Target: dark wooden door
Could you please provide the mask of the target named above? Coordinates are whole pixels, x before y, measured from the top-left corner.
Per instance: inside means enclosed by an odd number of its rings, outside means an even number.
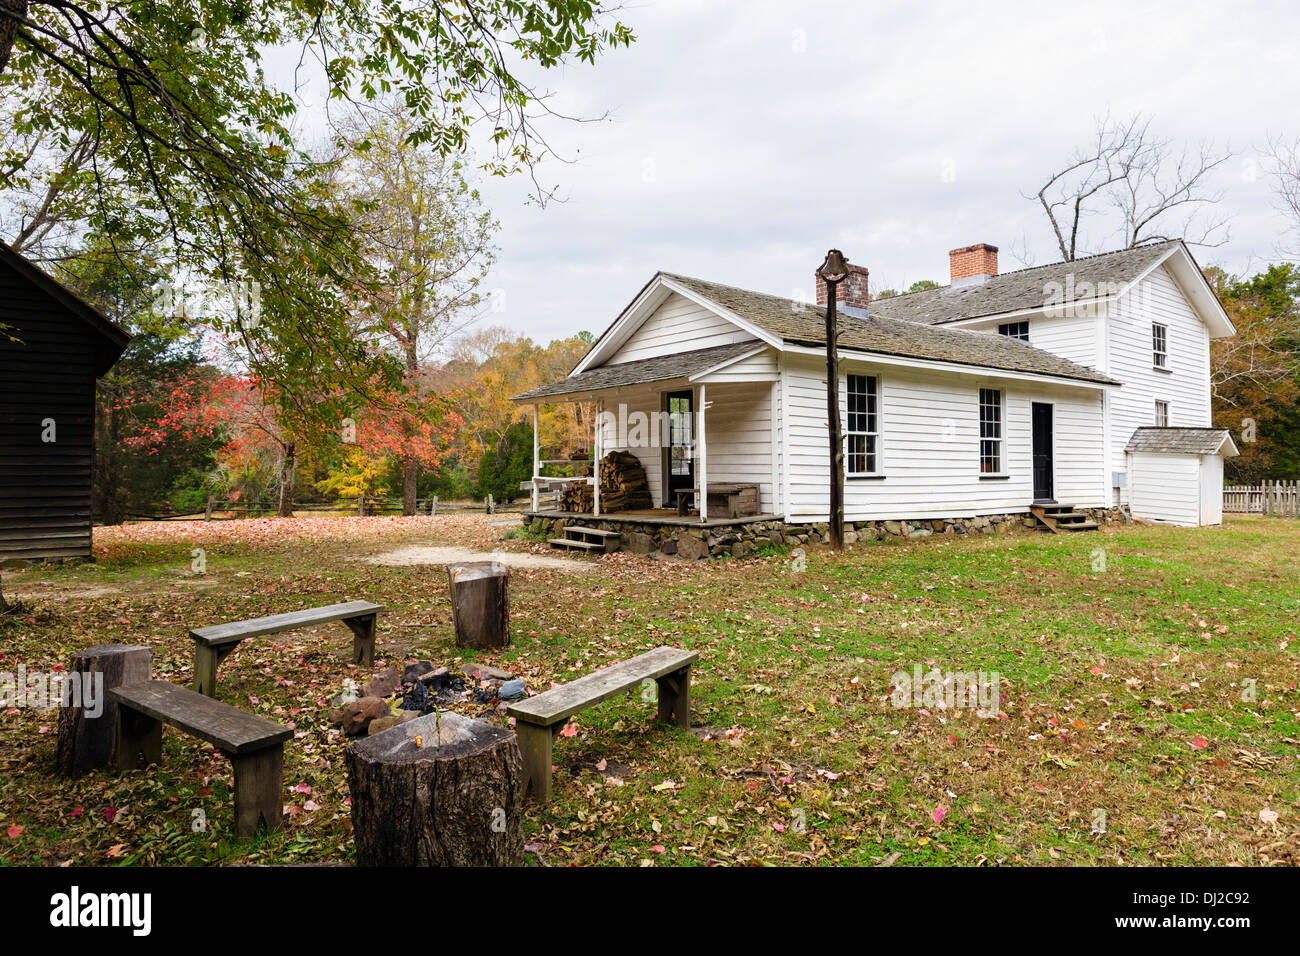
[[[1053,405],[1048,403],[1036,403],[1032,403],[1032,470],[1034,499],[1038,501],[1054,501],[1053,472]]]
[[[668,417],[668,441],[665,451],[666,498],[665,507],[676,507],[674,491],[680,488],[690,489],[695,487],[693,392],[687,391],[667,393],[665,397]]]

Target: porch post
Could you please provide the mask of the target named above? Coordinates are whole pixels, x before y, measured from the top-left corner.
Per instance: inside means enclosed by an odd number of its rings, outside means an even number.
[[[539,428],[539,404],[533,403],[533,456],[531,500],[531,510],[535,512],[539,511],[539,496],[538,483],[540,476]]]
[[[699,411],[697,445],[697,453],[699,485],[698,504],[702,524],[707,523],[707,465],[705,420],[708,404],[706,398],[706,385],[702,382],[699,386]]]
[[[600,464],[603,446],[603,414],[604,402],[601,398],[597,403],[595,431],[593,443],[593,516],[600,517]]]

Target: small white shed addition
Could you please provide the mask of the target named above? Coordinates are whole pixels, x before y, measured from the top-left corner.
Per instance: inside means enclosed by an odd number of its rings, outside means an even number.
[[[1126,448],[1130,507],[1135,516],[1182,526],[1216,525],[1222,523],[1223,459],[1238,455],[1239,451],[1227,430],[1208,428],[1142,427],[1135,431]]]

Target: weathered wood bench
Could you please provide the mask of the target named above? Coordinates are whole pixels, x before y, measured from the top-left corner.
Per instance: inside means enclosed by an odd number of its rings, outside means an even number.
[[[709,483],[703,504],[709,517],[737,518],[759,514],[759,485],[751,483]],[[695,496],[699,501],[700,489],[675,489],[678,516],[685,516],[689,514],[689,498]]]
[[[208,742],[232,759],[235,789],[235,836],[245,840],[260,829],[275,830],[281,826],[283,801],[282,788],[284,743],[294,734],[290,728],[164,680],[152,680],[118,686],[108,693],[118,704],[116,759],[119,770],[130,770],[161,762],[162,725],[166,723]]]
[[[617,663],[508,707],[506,712],[516,719],[516,730],[524,767],[526,796],[529,791],[540,803],[549,801],[551,794],[551,774],[554,737],[561,731],[570,716],[621,692],[633,690],[649,679],[657,681],[658,719],[688,729],[690,716],[689,690],[691,665],[699,658],[697,652],[664,646],[627,661]]]
[[[328,606],[221,624],[190,630],[189,635],[195,642],[194,665],[194,690],[210,697],[215,697],[217,666],[245,639],[302,627],[342,620],[354,634],[352,662],[358,664],[369,665],[373,663],[377,616],[385,607],[366,601],[353,601]]]

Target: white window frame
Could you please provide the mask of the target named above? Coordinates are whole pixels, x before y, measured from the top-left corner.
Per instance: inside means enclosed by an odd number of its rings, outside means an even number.
[[[1152,358],[1153,368],[1164,371],[1169,371],[1169,328],[1166,324],[1152,322]]]
[[[846,426],[844,435],[845,445],[845,477],[875,477],[881,475],[881,384],[879,375],[860,373],[851,373],[845,375]],[[860,414],[865,417],[865,429],[853,428],[855,414],[852,410],[852,383],[854,378],[862,379],[866,390],[862,392],[865,408]],[[866,459],[873,459],[871,469],[855,471],[852,467],[854,439],[860,437],[866,439],[865,444],[870,446],[870,450],[859,453]],[[874,411],[871,401],[874,397]]]
[[[1016,322],[1000,323],[998,327],[998,333],[1003,336],[1018,341],[1029,343],[1029,320],[1022,320]],[[1023,334],[1013,334],[1007,330],[1014,328],[1018,330],[1023,327]]]
[[[1170,427],[1169,423],[1170,419],[1170,404],[1168,400],[1154,399],[1154,423],[1156,427]]]
[[[1006,475],[1005,444],[1006,405],[1004,389],[988,387],[979,387],[977,395],[977,419],[979,431],[978,462],[980,477],[1000,477]],[[992,443],[995,469],[985,470],[986,453],[985,449],[986,443]],[[986,408],[996,408],[996,418],[988,424],[987,435],[984,412]],[[985,401],[987,396],[996,396],[996,402]]]

